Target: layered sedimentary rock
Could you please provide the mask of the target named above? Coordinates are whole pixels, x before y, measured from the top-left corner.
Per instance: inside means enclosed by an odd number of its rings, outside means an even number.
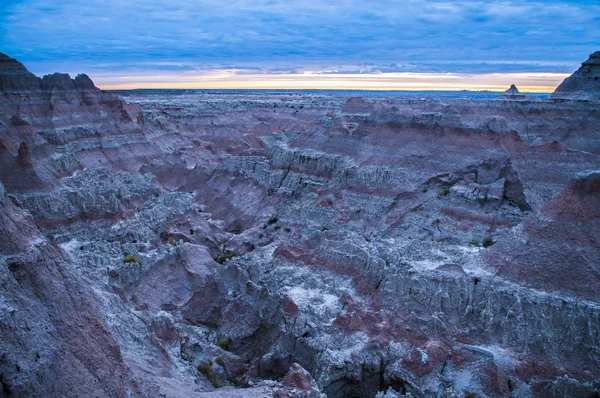
[[[0,200],[0,245],[4,267],[0,325],[7,338],[0,343],[3,394],[61,396],[69,385],[85,396],[272,396],[281,397],[468,396],[583,396],[600,393],[598,266],[600,260],[598,212],[599,204],[600,102],[525,98],[514,101],[449,98],[362,98],[310,93],[123,92],[125,99],[97,90],[88,78],[53,75],[39,80],[16,61],[2,56],[0,135],[1,182],[7,187]]]
[[[600,99],[600,50],[590,55],[587,61],[583,62],[580,68],[574,73],[560,84],[552,95],[552,98],[581,99],[581,100],[592,99]]]
[[[0,53],[0,88],[3,94],[0,98],[0,121],[3,132],[0,143],[0,168],[5,186],[12,191],[40,190],[56,185],[56,179],[71,174],[77,170],[87,167],[101,168],[113,164],[118,168],[137,169],[144,161],[145,157],[156,152],[146,139],[142,131],[143,116],[138,106],[125,104],[118,96],[100,91],[86,75],[78,75],[74,80],[65,74],[56,73],[40,79],[32,74],[18,61]]]
[[[2,280],[0,329],[2,333],[2,359],[0,369],[3,396],[78,396],[101,397],[107,396],[124,397],[131,393],[142,395],[153,392],[138,385],[123,360],[119,346],[108,329],[104,326],[96,304],[97,297],[55,247],[38,231],[30,214],[14,204],[0,184],[0,247],[1,259],[0,276]]]

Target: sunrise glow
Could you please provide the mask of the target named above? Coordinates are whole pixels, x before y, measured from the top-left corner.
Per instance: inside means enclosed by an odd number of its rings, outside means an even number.
[[[483,74],[388,73],[356,74],[291,73],[287,74],[254,74],[219,71],[214,73],[147,76],[143,75],[133,76],[92,76],[100,88],[108,90],[121,89],[154,88],[199,89],[304,89],[353,90],[436,90],[451,91],[455,90],[492,91],[505,91],[511,84],[515,84],[524,92],[551,92],[568,75],[563,73],[505,73]]]

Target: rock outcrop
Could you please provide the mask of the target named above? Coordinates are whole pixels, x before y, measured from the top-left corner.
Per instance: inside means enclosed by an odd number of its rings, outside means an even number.
[[[583,62],[581,67],[558,86],[552,95],[552,98],[564,99],[596,100],[600,99],[600,50],[590,55],[587,61]]]
[[[490,262],[496,268],[499,275],[506,276],[520,283],[545,291],[559,291],[593,300],[600,295],[600,268],[600,245],[596,233],[600,228],[600,171],[588,171],[577,174],[571,182],[541,210],[540,214],[530,218],[513,231],[513,235],[492,248],[487,254]]]
[[[513,83],[510,88],[503,93],[499,98],[499,99],[510,100],[519,100],[527,98],[524,94],[523,95]]]
[[[32,74],[18,61],[0,53],[0,91],[4,94],[0,98],[0,122],[3,133],[0,137],[0,173],[5,186],[12,191],[39,190],[56,186],[57,179],[86,167],[96,168],[114,165],[119,168],[138,169],[148,155],[157,154],[156,149],[150,146],[142,131],[143,116],[139,107],[125,103],[118,96],[100,91],[86,75],[80,75],[72,80],[68,75],[57,73],[39,78]],[[28,162],[23,159],[23,148],[27,149]]]
[[[560,101],[525,97],[515,101],[452,98],[348,98],[346,93],[320,93],[161,91],[122,92],[124,98],[98,90],[87,76],[50,75],[39,79],[10,57],[0,56],[0,325],[0,380],[3,394],[14,396],[248,397],[511,396],[556,397],[600,394],[600,359],[599,196],[600,103],[593,101]]]
[[[151,391],[138,387],[122,357],[120,348],[110,332],[104,325],[95,303],[98,299],[94,293],[71,268],[47,239],[39,233],[30,214],[14,204],[0,183],[0,277],[2,281],[0,291],[0,329],[2,334],[0,370],[3,396],[55,396],[124,397]]]

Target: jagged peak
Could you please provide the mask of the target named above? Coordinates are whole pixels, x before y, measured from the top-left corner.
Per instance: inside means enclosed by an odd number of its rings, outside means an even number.
[[[600,98],[600,50],[589,55],[589,59],[582,63],[580,68],[562,82],[556,89],[552,95],[552,98],[585,99],[596,99]]]
[[[6,74],[23,73],[30,73],[27,69],[22,63],[15,59],[5,54],[0,52],[0,75]]]
[[[525,95],[521,93],[518,89],[515,84],[511,84],[510,88],[505,91],[500,97],[502,99],[521,99],[525,98]]]
[[[86,74],[78,74],[73,80],[76,87],[81,87],[87,89],[97,89],[97,88],[91,78]]]
[[[583,62],[582,65],[600,65],[600,51],[597,51],[591,54],[590,53],[589,59]]]

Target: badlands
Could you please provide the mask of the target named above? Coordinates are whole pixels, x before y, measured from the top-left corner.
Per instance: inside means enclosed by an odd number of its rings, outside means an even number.
[[[16,60],[0,53],[0,397],[591,397],[600,395],[600,52],[595,53],[547,99],[520,93],[516,86],[494,99],[453,96],[354,96],[321,92],[141,90],[115,93],[100,91],[86,75],[55,74],[37,78]]]

